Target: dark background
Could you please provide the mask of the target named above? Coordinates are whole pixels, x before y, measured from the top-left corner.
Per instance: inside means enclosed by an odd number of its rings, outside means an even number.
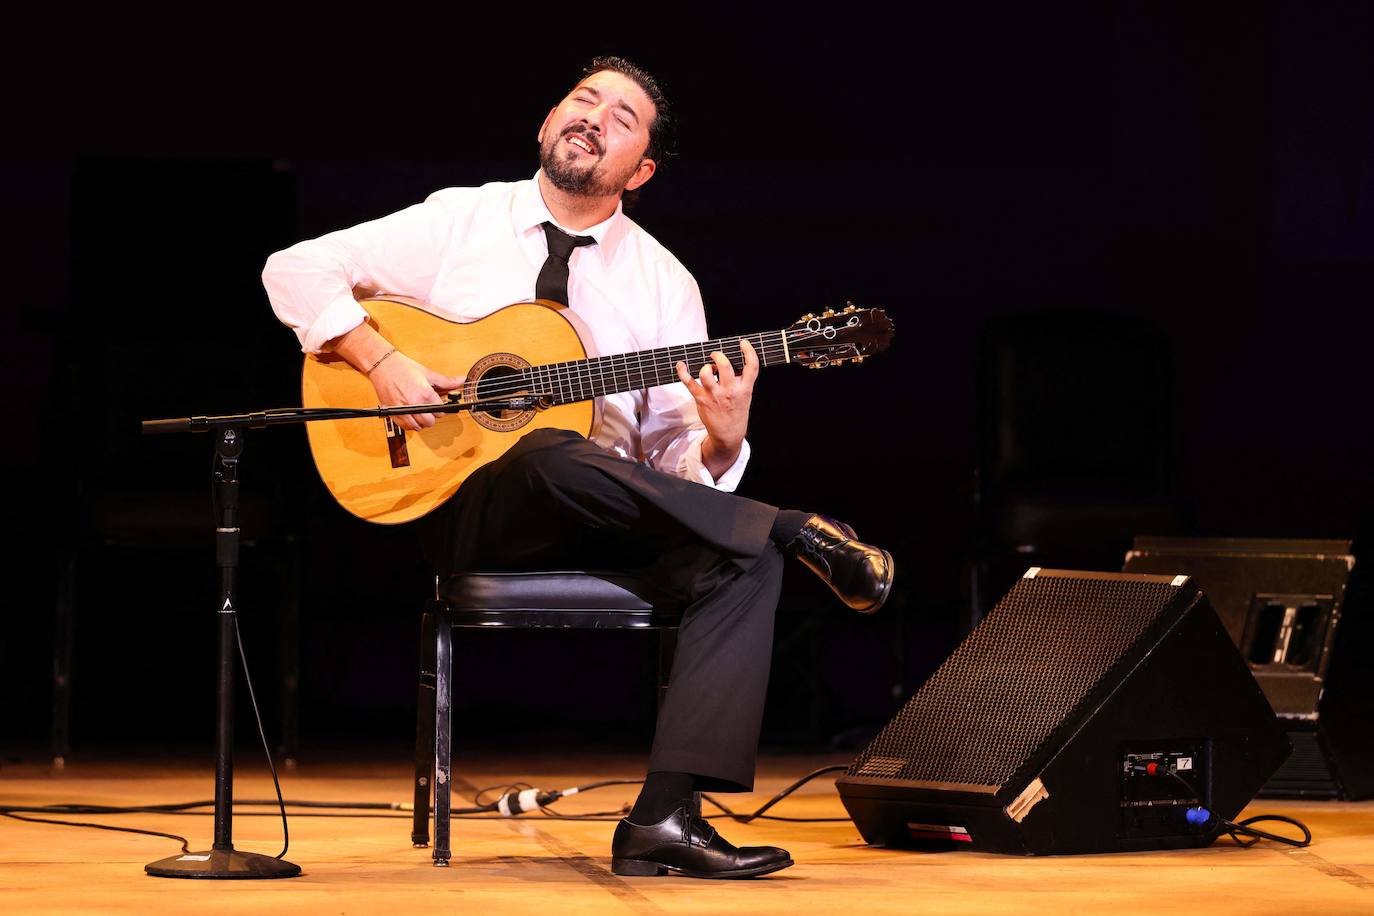
[[[0,650],[0,736],[13,753],[42,753],[48,733],[54,585],[76,560],[75,749],[211,745],[213,649],[205,439],[139,440],[136,419],[290,405],[300,360],[292,333],[275,324],[257,279],[265,255],[295,240],[395,211],[440,187],[528,177],[535,170],[535,130],[591,55],[621,52],[659,75],[680,115],[680,156],[662,166],[633,215],[698,277],[715,334],[774,328],[847,299],[888,310],[899,327],[893,350],[856,368],[814,373],[781,368],[760,379],[750,435],[755,451],[741,493],[839,516],[895,552],[901,574],[891,608],[873,619],[846,614],[804,570],[789,572],[764,739],[773,746],[850,746],[883,722],[953,646],[967,617],[977,443],[976,350],[987,323],[1011,314],[1078,308],[1144,318],[1165,330],[1173,351],[1173,486],[1187,507],[1185,531],[1216,536],[1355,537],[1374,523],[1374,432],[1369,421],[1370,292],[1374,263],[1374,51],[1367,3],[1257,4],[961,5],[904,7],[901,17],[845,6],[814,22],[664,5],[653,12],[673,24],[637,27],[609,10],[566,9],[504,21],[237,12],[222,21],[190,8],[164,16],[72,11],[26,14],[12,81],[4,181],[8,293],[4,298],[11,436],[4,452],[6,595]],[[428,584],[410,532],[356,522],[320,489],[298,428],[253,433],[245,460],[249,513],[242,624],[270,725],[277,723],[281,559],[295,549],[301,570],[303,755],[328,742],[398,742],[411,728],[417,614]],[[459,649],[457,682],[464,741],[510,746],[645,745],[652,725],[652,649],[643,634],[482,634]],[[112,544],[107,531],[151,527]]]

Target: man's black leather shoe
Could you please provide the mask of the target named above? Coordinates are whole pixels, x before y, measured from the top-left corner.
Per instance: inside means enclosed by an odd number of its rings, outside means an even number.
[[[683,806],[655,825],[641,826],[622,818],[615,831],[612,847],[612,873],[625,876],[660,876],[671,873],[688,877],[711,878],[743,878],[760,876],[794,865],[788,851],[775,847],[735,847],[718,834],[707,821],[691,813],[690,806]]]
[[[848,525],[816,514],[811,518],[789,545],[801,561],[819,575],[847,606],[862,613],[873,613],[883,605],[889,596],[895,568],[892,556],[888,551],[859,542],[853,529]]]

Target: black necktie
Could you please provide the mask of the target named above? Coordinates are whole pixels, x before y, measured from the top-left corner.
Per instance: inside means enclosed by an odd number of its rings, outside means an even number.
[[[544,222],[544,227],[548,249],[548,255],[536,280],[535,298],[550,300],[568,305],[569,258],[575,248],[595,243],[595,238],[588,236],[571,236],[549,222]]]

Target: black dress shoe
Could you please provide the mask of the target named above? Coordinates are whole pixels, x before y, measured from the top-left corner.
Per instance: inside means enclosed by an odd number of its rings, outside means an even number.
[[[789,545],[801,561],[819,575],[847,606],[862,613],[873,613],[883,605],[889,596],[895,568],[892,556],[888,551],[859,542],[853,529],[846,524],[817,515],[811,518]]]
[[[655,825],[643,826],[622,818],[615,831],[612,847],[612,873],[625,876],[660,876],[670,873],[688,877],[711,878],[743,878],[760,876],[794,865],[788,851],[775,847],[735,847],[719,835],[707,821],[691,813],[689,806],[683,806]]]

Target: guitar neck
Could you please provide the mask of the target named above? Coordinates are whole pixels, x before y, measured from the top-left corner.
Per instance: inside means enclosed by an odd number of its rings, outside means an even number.
[[[784,364],[792,360],[786,330],[780,330],[723,338],[640,351],[537,366],[522,371],[521,376],[534,391],[550,396],[555,403],[572,403],[621,392],[647,389],[680,381],[676,371],[677,362],[684,362],[692,372],[709,361],[711,352],[722,352],[737,372],[742,371],[744,362],[740,341],[747,340],[754,346],[761,366]]]

